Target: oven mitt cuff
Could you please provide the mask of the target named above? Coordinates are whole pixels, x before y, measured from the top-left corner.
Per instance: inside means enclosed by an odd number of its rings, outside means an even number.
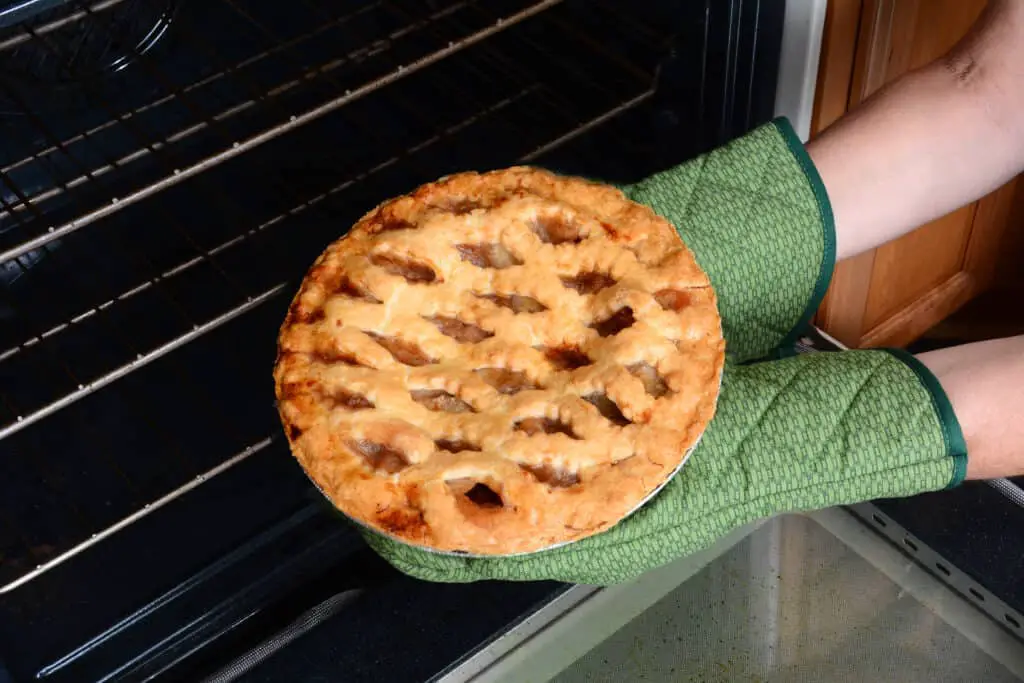
[[[812,354],[743,366],[727,367],[716,416],[684,469],[648,504],[606,532],[559,548],[513,558],[474,559],[428,553],[365,531],[369,545],[402,572],[430,581],[461,582],[489,579],[512,580],[550,580],[603,585],[624,581],[679,557],[704,549],[734,528],[782,512],[810,510],[880,498],[906,496],[957,485],[964,479],[967,458],[963,437],[950,405],[935,377],[918,361],[903,352],[873,350]]]
[[[673,223],[710,279],[717,295],[729,357],[734,363],[762,358],[781,348],[789,347],[816,311],[827,288],[835,262],[835,232],[831,207],[823,184],[801,141],[787,120],[782,117],[700,157],[623,188],[629,199],[645,204]]]

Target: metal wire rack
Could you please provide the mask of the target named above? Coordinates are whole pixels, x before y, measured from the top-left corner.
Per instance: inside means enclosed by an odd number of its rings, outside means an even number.
[[[89,4],[72,2],[0,31],[0,287],[0,593],[14,589],[275,442],[277,430],[268,381],[275,335],[291,290],[320,249],[378,201],[450,171],[545,159],[586,132],[610,126],[628,140],[628,116],[653,101],[657,69],[672,35],[618,2],[589,5],[585,13],[559,0],[504,0],[500,2],[386,0],[353,5],[307,0],[292,3],[217,1],[104,0]]]

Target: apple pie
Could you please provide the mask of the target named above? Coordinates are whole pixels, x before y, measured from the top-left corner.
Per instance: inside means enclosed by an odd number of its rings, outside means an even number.
[[[669,222],[610,186],[521,166],[501,171],[452,175],[376,207],[323,253],[308,272],[281,328],[274,376],[279,411],[291,449],[310,478],[343,513],[378,532],[427,549],[483,555],[524,554],[605,531],[631,512],[675,472],[714,414],[724,359],[724,342],[714,293],[706,276]]]

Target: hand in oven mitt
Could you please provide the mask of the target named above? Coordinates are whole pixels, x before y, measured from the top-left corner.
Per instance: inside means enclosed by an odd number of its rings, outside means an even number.
[[[934,376],[914,358],[900,351],[871,350],[792,356],[791,344],[813,314],[827,286],[834,259],[834,234],[827,196],[811,162],[787,121],[781,120],[762,127],[722,148],[625,189],[627,195],[671,220],[706,272],[717,292],[727,346],[727,363],[716,415],[685,467],[652,501],[608,531],[559,548],[517,557],[476,559],[428,553],[365,531],[367,542],[396,568],[422,579],[447,582],[548,579],[593,584],[621,582],[684,555],[703,549],[735,527],[782,512],[818,509],[883,497],[899,497],[958,485],[965,477],[967,456],[963,437],[949,402]]]

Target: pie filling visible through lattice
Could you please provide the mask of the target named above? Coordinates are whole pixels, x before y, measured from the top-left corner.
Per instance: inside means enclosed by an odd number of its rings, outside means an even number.
[[[669,222],[610,187],[527,167],[451,176],[376,207],[322,254],[308,273],[281,328],[275,378],[279,411],[293,452],[310,477],[344,514],[384,534],[431,549],[493,555],[529,552],[591,535],[616,524],[668,478],[699,438],[714,412],[725,353],[720,321],[711,284]]]

